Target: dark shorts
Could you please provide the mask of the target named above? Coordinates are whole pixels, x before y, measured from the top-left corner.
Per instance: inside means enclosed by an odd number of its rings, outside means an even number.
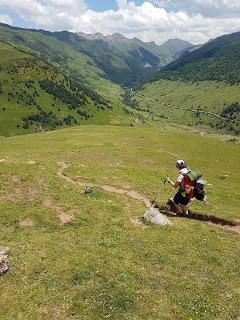
[[[190,199],[190,197],[186,195],[187,196],[182,195],[182,194],[179,190],[174,197],[174,199],[173,199],[175,204],[179,204],[186,205],[189,203]]]

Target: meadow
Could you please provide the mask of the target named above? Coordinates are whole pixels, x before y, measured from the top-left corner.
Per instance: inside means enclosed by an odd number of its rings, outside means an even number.
[[[196,114],[186,109],[193,109],[206,112],[211,112],[220,115],[225,108],[231,104],[240,101],[240,91],[238,85],[229,85],[223,82],[205,81],[190,83],[192,82],[177,81],[161,80],[146,84],[139,90],[134,90],[134,92],[143,96],[133,95],[139,104],[140,108],[149,110],[155,113],[156,120],[163,119],[169,122],[187,125],[206,129],[207,130],[218,130],[224,132],[230,132],[239,134],[240,126],[240,121],[239,112],[236,112],[233,122],[229,120],[225,121],[211,115],[202,113]],[[151,98],[146,100],[144,97]]]
[[[140,193],[151,200],[160,189],[157,201],[164,204],[175,191],[163,182],[167,173],[173,180],[176,175],[175,160],[183,157],[192,168],[201,168],[205,178],[212,186],[207,189],[209,203],[194,202],[191,206],[195,210],[235,221],[239,221],[239,164],[240,148],[239,141],[222,135],[200,135],[189,128],[181,129],[166,125],[161,129],[146,124],[135,126],[80,126],[38,134],[0,138],[0,245],[10,247],[10,269],[0,280],[0,320],[45,319],[97,319],[146,319],[231,320],[239,319],[240,302],[239,252],[240,238],[238,233],[231,232],[206,223],[182,218],[171,218],[172,226],[161,227],[143,223],[141,218],[146,209],[143,203],[125,195],[106,191],[100,187],[94,187],[91,194],[85,196],[83,186],[76,185],[72,180],[88,185],[110,186]]]

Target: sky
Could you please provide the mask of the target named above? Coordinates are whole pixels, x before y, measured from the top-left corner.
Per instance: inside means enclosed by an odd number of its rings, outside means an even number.
[[[171,38],[179,38],[195,44],[203,43],[224,34],[240,31],[240,0],[129,0],[20,0],[0,0],[0,22],[6,23],[17,27],[38,28],[54,31],[67,30],[75,32],[95,33],[100,32],[106,35],[116,33],[120,33],[129,38],[137,37],[144,41],[154,41],[159,44],[164,42]]]

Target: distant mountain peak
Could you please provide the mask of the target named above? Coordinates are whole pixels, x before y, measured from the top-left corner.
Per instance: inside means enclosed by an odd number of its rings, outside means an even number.
[[[174,39],[169,39],[165,44],[159,45],[153,41],[145,42],[136,37],[130,39],[119,33],[114,33],[110,35],[103,35],[102,33],[88,34],[79,31],[78,35],[86,38],[89,40],[98,41],[98,44],[103,46],[105,49],[112,50],[112,48],[115,48],[115,53],[122,55],[127,54],[128,58],[132,56],[137,57],[141,60],[147,59],[146,63],[150,63],[150,65],[156,65],[160,67],[164,66],[176,59],[185,51],[193,46],[191,43],[176,38]],[[145,50],[143,56],[141,56],[142,51],[143,47]],[[154,61],[153,63],[152,58]],[[147,60],[150,59],[150,61]]]
[[[82,37],[87,39],[92,40],[104,39],[106,37],[101,33],[99,32],[92,34],[81,32],[79,32],[76,34]]]
[[[108,36],[116,39],[128,39],[126,37],[119,33],[115,33],[111,35]]]
[[[181,44],[186,43],[184,44],[189,44],[189,46],[193,46],[190,42],[177,38],[171,38],[164,43],[166,44]]]
[[[107,35],[105,35],[99,32],[92,34],[90,34],[82,32],[77,32],[78,35],[82,37],[86,38],[90,40],[98,40],[115,41],[120,41],[131,42],[135,42],[143,44],[146,43],[136,37],[135,37],[132,39],[128,38],[123,35],[119,33],[115,33]]]

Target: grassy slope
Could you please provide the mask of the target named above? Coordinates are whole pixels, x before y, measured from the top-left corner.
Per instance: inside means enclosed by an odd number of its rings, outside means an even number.
[[[223,81],[230,84],[240,84],[239,69],[239,62],[240,56],[239,52],[240,46],[240,32],[236,32],[236,33],[225,35],[208,42],[199,48],[196,48],[187,52],[161,70],[151,77],[156,80],[165,79],[173,80],[198,81],[205,81],[209,80],[216,81]]]
[[[160,115],[161,114],[169,118],[169,122],[175,122],[187,125],[189,124],[193,126],[208,127],[211,123],[215,126],[218,121],[216,118],[208,115],[201,115],[198,117],[190,112],[182,111],[172,107],[163,105],[166,103],[185,108],[191,108],[196,109],[200,106],[200,110],[212,112],[218,114],[228,105],[232,103],[240,100],[240,93],[239,86],[230,86],[223,83],[211,82],[210,81],[206,82],[190,83],[179,81],[160,80],[160,81],[153,82],[145,85],[142,90],[139,91],[140,94],[153,99],[154,101],[148,101],[142,98],[136,97],[137,101],[139,102],[141,107],[146,108],[146,107]],[[239,124],[230,122],[221,121],[222,125],[225,123],[227,127],[222,129],[229,129],[232,123],[235,129],[239,128]],[[237,118],[240,122],[240,117]]]
[[[118,86],[106,81],[99,77],[97,80],[97,75],[89,71],[89,78],[93,82],[90,86],[95,91],[102,92],[101,96],[105,98],[111,96],[108,99],[113,110],[102,110],[98,111],[91,99],[88,99],[87,107],[82,108],[94,116],[87,121],[76,113],[77,110],[71,110],[67,104],[60,101],[54,101],[53,96],[47,93],[40,88],[38,81],[49,77],[54,79],[55,83],[59,83],[63,78],[60,71],[55,74],[55,71],[51,70],[46,71],[44,68],[47,66],[43,60],[39,60],[37,63],[31,64],[31,67],[18,67],[33,57],[31,55],[20,51],[8,44],[0,44],[1,62],[2,68],[0,72],[0,77],[1,87],[3,92],[0,96],[0,134],[7,135],[22,134],[30,131],[35,131],[37,124],[32,126],[27,130],[21,128],[17,128],[17,125],[22,125],[22,119],[30,114],[38,113],[36,107],[31,107],[27,106],[26,101],[18,101],[17,97],[12,98],[8,102],[8,92],[21,92],[26,89],[26,95],[32,95],[34,90],[25,86],[23,81],[30,80],[35,80],[34,86],[39,93],[39,97],[35,98],[36,103],[40,105],[45,112],[53,111],[59,119],[72,115],[80,124],[93,123],[99,124],[106,123],[123,123],[129,121],[121,107],[119,97],[121,90]],[[84,68],[84,64],[79,61],[78,69],[79,75]],[[8,71],[17,66],[17,71],[11,72]],[[83,72],[82,76],[86,75]],[[53,108],[52,104],[56,105]]]
[[[111,111],[97,111],[90,105],[91,112],[94,117],[86,121],[77,116],[76,113],[68,110],[69,108],[58,103],[56,108],[60,107],[64,116],[72,115],[83,124],[87,123],[102,124],[121,124],[128,123],[129,120],[122,108],[120,102],[120,96],[122,89],[117,85],[107,80],[103,70],[99,68],[94,60],[85,54],[76,50],[73,43],[58,40],[52,35],[47,35],[43,33],[23,30],[11,30],[5,27],[0,27],[1,40],[9,44],[0,43],[1,63],[5,66],[11,68],[15,63],[15,59],[22,59],[31,58],[31,54],[37,55],[49,61],[62,72],[86,85],[105,99],[110,100],[110,104],[114,109]],[[22,117],[29,114],[29,109],[26,105],[22,105],[20,109],[15,100],[8,104],[6,94],[0,97],[0,112],[1,130],[0,134],[17,134],[26,133],[26,130],[16,130],[16,126]],[[9,90],[16,87],[16,83],[19,79],[19,74],[6,74],[6,72],[0,71],[0,79],[9,79],[9,83],[5,91]],[[50,95],[41,92],[41,96],[45,96],[42,101],[44,109],[49,111],[53,110],[52,106],[53,100]],[[26,79],[38,79],[38,75],[33,72]],[[115,68],[119,69],[122,67],[116,64]],[[6,107],[6,111],[2,112],[3,107]]]
[[[192,167],[201,168],[206,178],[214,186],[208,189],[209,201],[207,205],[197,203],[192,206],[203,212],[209,212],[225,218],[239,219],[239,144],[212,137],[194,135],[190,132],[171,129],[161,130],[145,126],[133,127],[85,126],[35,135],[30,135],[8,138],[0,138],[0,158],[6,158],[6,162],[0,165],[1,188],[0,217],[0,243],[11,248],[9,273],[0,278],[0,303],[1,317],[7,320],[18,319],[123,319],[200,319],[237,319],[239,315],[239,249],[240,241],[239,235],[222,230],[204,223],[178,218],[172,219],[173,226],[164,228],[149,226],[145,229],[130,222],[130,218],[141,217],[145,209],[142,204],[125,196],[112,194],[96,188],[91,196],[85,197],[77,187],[59,178],[56,173],[59,168],[56,162],[62,160],[72,166],[66,170],[67,174],[88,184],[99,183],[134,189],[150,197],[160,187],[162,192],[157,201],[164,202],[174,191],[169,187],[163,187],[162,180],[167,173],[174,179],[175,173],[174,163],[176,158],[185,158]],[[73,209],[73,222],[60,226],[56,206],[67,212]],[[20,227],[19,222],[26,218],[32,218],[36,224],[32,227]],[[45,202],[52,203],[52,209],[44,207]],[[188,147],[184,149],[182,141],[188,141]]]

